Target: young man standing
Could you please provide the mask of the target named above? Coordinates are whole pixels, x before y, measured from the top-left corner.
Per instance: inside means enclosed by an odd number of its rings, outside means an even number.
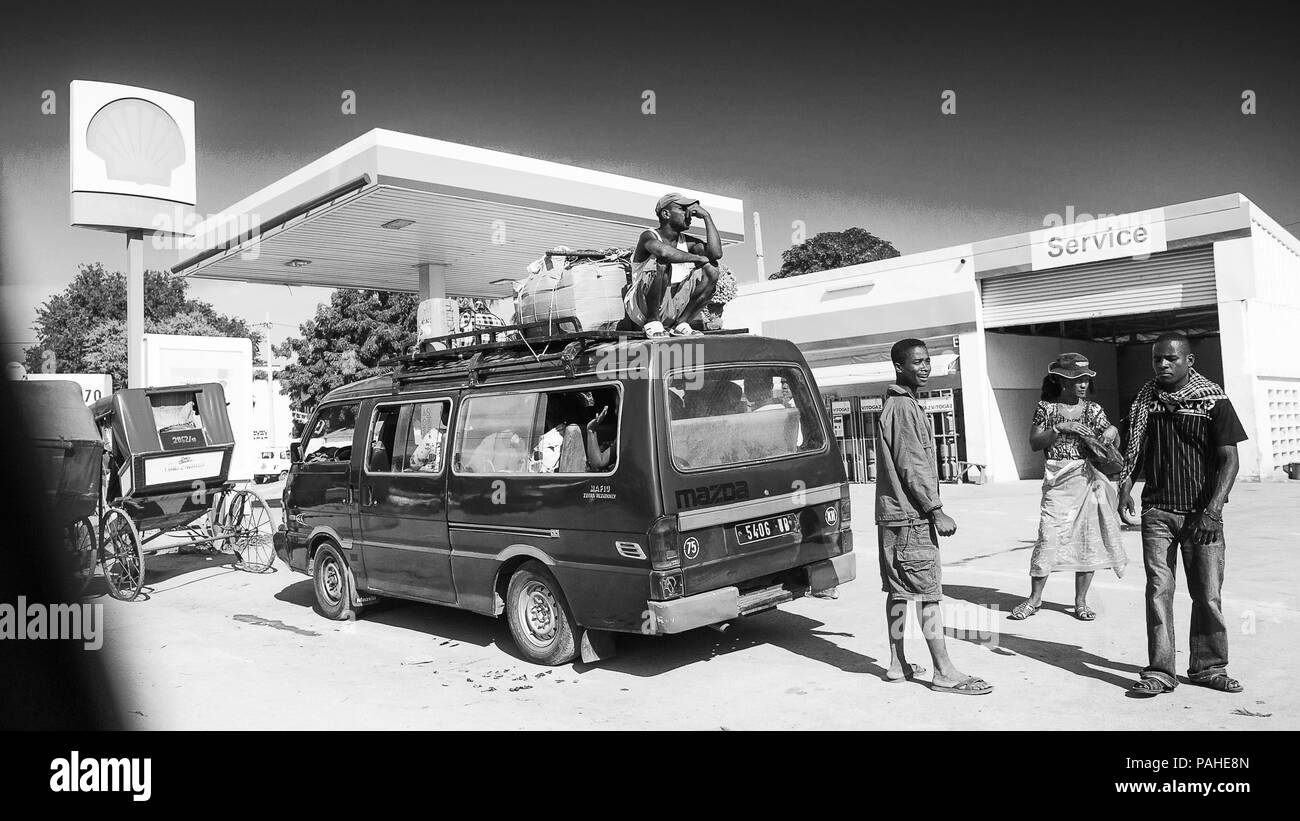
[[[1132,516],[1135,506],[1130,492],[1138,470],[1145,465],[1146,482],[1142,495],[1142,526],[1149,664],[1129,692],[1134,697],[1151,697],[1173,690],[1176,686],[1173,608],[1178,553],[1181,548],[1190,595],[1193,600],[1188,677],[1191,683],[1230,693],[1242,692],[1241,684],[1227,675],[1227,632],[1220,602],[1225,563],[1223,509],[1239,468],[1237,443],[1248,438],[1223,389],[1197,372],[1187,337],[1172,333],[1160,336],[1151,347],[1155,378],[1144,385],[1132,405],[1125,470],[1119,493],[1123,510]]]
[[[970,695],[983,695],[992,692],[993,686],[979,678],[958,672],[947,654],[940,603],[942,599],[941,570],[937,537],[954,535],[957,523],[941,510],[934,439],[916,392],[928,382],[932,362],[923,341],[909,337],[894,344],[890,354],[896,373],[896,384],[889,387],[876,426],[877,479],[876,486],[876,515],[883,591],[887,593],[886,610],[891,660],[884,679],[889,682],[908,680],[926,672],[923,667],[906,662],[904,636],[908,601],[916,601],[921,627],[936,669],[931,686],[933,691]]]
[[[715,263],[722,258],[721,240],[710,215],[696,200],[677,193],[668,193],[658,200],[655,211],[660,223],[658,228],[644,231],[640,236],[632,258],[631,282],[624,296],[626,322],[645,331],[648,336],[681,335],[696,335],[690,324],[710,301],[715,291],[720,272]],[[695,216],[704,219],[707,239],[703,242],[685,234]]]

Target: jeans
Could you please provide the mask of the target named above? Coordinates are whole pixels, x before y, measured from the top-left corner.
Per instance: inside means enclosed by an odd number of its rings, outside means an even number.
[[[1221,593],[1225,564],[1225,543],[1221,533],[1216,541],[1206,545],[1194,545],[1188,523],[1196,515],[1171,512],[1157,507],[1143,510],[1142,521],[1143,554],[1147,579],[1146,590],[1146,618],[1148,638],[1149,665],[1141,675],[1159,679],[1170,688],[1177,686],[1175,670],[1175,638],[1173,608],[1178,554],[1181,547],[1189,592],[1193,601],[1189,644],[1190,654],[1188,677],[1194,681],[1203,681],[1225,672],[1228,661],[1227,634],[1221,604]]]

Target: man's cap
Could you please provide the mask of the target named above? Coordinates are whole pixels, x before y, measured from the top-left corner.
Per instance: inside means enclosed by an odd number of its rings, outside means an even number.
[[[698,203],[698,199],[691,198],[677,192],[673,192],[664,195],[658,201],[654,212],[656,215],[665,208],[674,203],[686,206]]]
[[[1080,353],[1070,353],[1063,353],[1056,358],[1049,368],[1049,374],[1054,374],[1069,379],[1078,378],[1084,376],[1095,377],[1097,373],[1089,368],[1089,360]]]

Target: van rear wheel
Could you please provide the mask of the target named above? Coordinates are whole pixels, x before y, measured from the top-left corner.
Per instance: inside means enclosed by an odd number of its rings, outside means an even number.
[[[317,602],[322,614],[333,620],[351,620],[356,618],[359,609],[352,603],[353,595],[351,576],[338,548],[331,543],[324,543],[318,549],[314,560],[313,575],[313,585]]]
[[[576,638],[574,621],[558,584],[550,572],[538,562],[531,561],[522,565],[511,578],[507,591],[506,613],[513,639],[522,654],[529,660],[539,664],[554,666],[565,664],[573,660],[576,655]]]

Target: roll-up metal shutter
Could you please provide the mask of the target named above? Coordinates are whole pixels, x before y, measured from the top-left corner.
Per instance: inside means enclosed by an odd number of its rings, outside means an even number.
[[[986,328],[1151,312],[1214,304],[1216,300],[1213,249],[1211,245],[1157,254],[1145,260],[1123,259],[988,278],[981,281],[981,296]]]

